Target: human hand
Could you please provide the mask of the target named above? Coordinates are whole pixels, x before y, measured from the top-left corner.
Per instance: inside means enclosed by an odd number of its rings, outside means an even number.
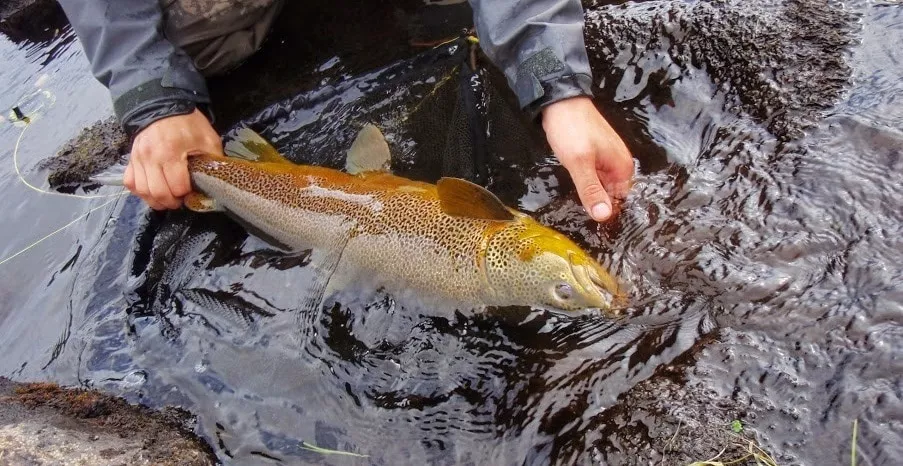
[[[543,117],[542,122],[548,142],[559,161],[568,171],[577,189],[580,200],[589,215],[596,221],[607,220],[613,213],[612,197],[625,198],[629,189],[634,171],[632,155],[620,137],[597,110],[589,97],[581,96],[558,101],[547,106],[542,110]]]
[[[182,198],[192,190],[187,165],[187,157],[201,153],[216,154],[223,154],[222,141],[204,114],[196,110],[190,114],[170,116],[157,121],[143,129],[134,139],[130,159],[124,175],[124,184],[128,189],[146,202],[151,208],[156,210],[180,208]]]

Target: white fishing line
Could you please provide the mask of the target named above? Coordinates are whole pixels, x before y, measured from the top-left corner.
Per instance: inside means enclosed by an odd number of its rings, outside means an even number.
[[[30,120],[31,116],[26,116],[25,124],[16,141],[13,153],[13,162],[15,171],[19,181],[27,187],[41,194],[82,199],[93,199],[117,197],[126,194],[122,188],[118,193],[109,194],[83,195],[57,192],[53,191],[49,191],[33,185],[26,180],[21,172],[18,160],[18,155],[19,149],[23,136],[30,125]]]
[[[30,250],[46,240],[62,231],[86,217],[90,214],[116,201],[118,199],[111,199],[104,203],[89,210],[65,225],[37,240],[19,251],[0,261],[0,266],[20,255]]]
[[[66,229],[92,213],[112,203],[122,196],[130,194],[123,188],[113,194],[82,195],[49,191],[33,185],[24,178],[20,169],[18,158],[18,153],[24,134],[33,121],[40,116],[39,110],[43,109],[46,104],[42,103],[24,118],[13,120],[14,123],[24,123],[22,130],[16,140],[13,152],[13,163],[16,175],[20,182],[30,189],[41,194],[79,199],[90,199],[113,198],[102,204],[91,209],[77,217],[68,223],[51,232],[10,256],[0,260],[0,266],[32,249],[41,243]],[[41,93],[47,97],[51,106],[56,101],[51,92],[39,90],[36,94]]]

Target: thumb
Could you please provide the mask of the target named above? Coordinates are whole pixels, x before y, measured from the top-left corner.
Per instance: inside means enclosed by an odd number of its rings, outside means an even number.
[[[580,199],[588,214],[596,221],[603,221],[608,219],[612,213],[612,206],[610,198],[603,186],[595,169],[593,159],[590,158],[587,163],[581,163],[567,168],[576,187]]]

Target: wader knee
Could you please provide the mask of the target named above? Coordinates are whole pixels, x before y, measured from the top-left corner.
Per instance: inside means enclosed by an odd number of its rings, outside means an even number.
[[[284,0],[160,0],[164,18],[164,33],[168,40],[191,56],[196,67],[205,77],[222,73],[236,66],[258,50],[282,6]]]

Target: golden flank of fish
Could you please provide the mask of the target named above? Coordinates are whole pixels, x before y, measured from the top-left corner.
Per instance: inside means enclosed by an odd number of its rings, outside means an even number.
[[[434,185],[388,174],[389,148],[376,126],[368,125],[362,130],[348,154],[347,173],[327,168],[292,164],[280,156],[270,145],[251,130],[242,130],[237,141],[226,145],[228,154],[243,158],[203,155],[189,158],[189,169],[195,191],[185,199],[187,207],[199,211],[226,210],[291,249],[341,248],[341,266],[394,291],[406,290],[470,306],[495,306],[522,305],[565,310],[592,308],[609,309],[612,298],[618,294],[617,282],[592,258],[567,237],[502,204],[493,194],[481,187],[460,179],[444,178]]]

